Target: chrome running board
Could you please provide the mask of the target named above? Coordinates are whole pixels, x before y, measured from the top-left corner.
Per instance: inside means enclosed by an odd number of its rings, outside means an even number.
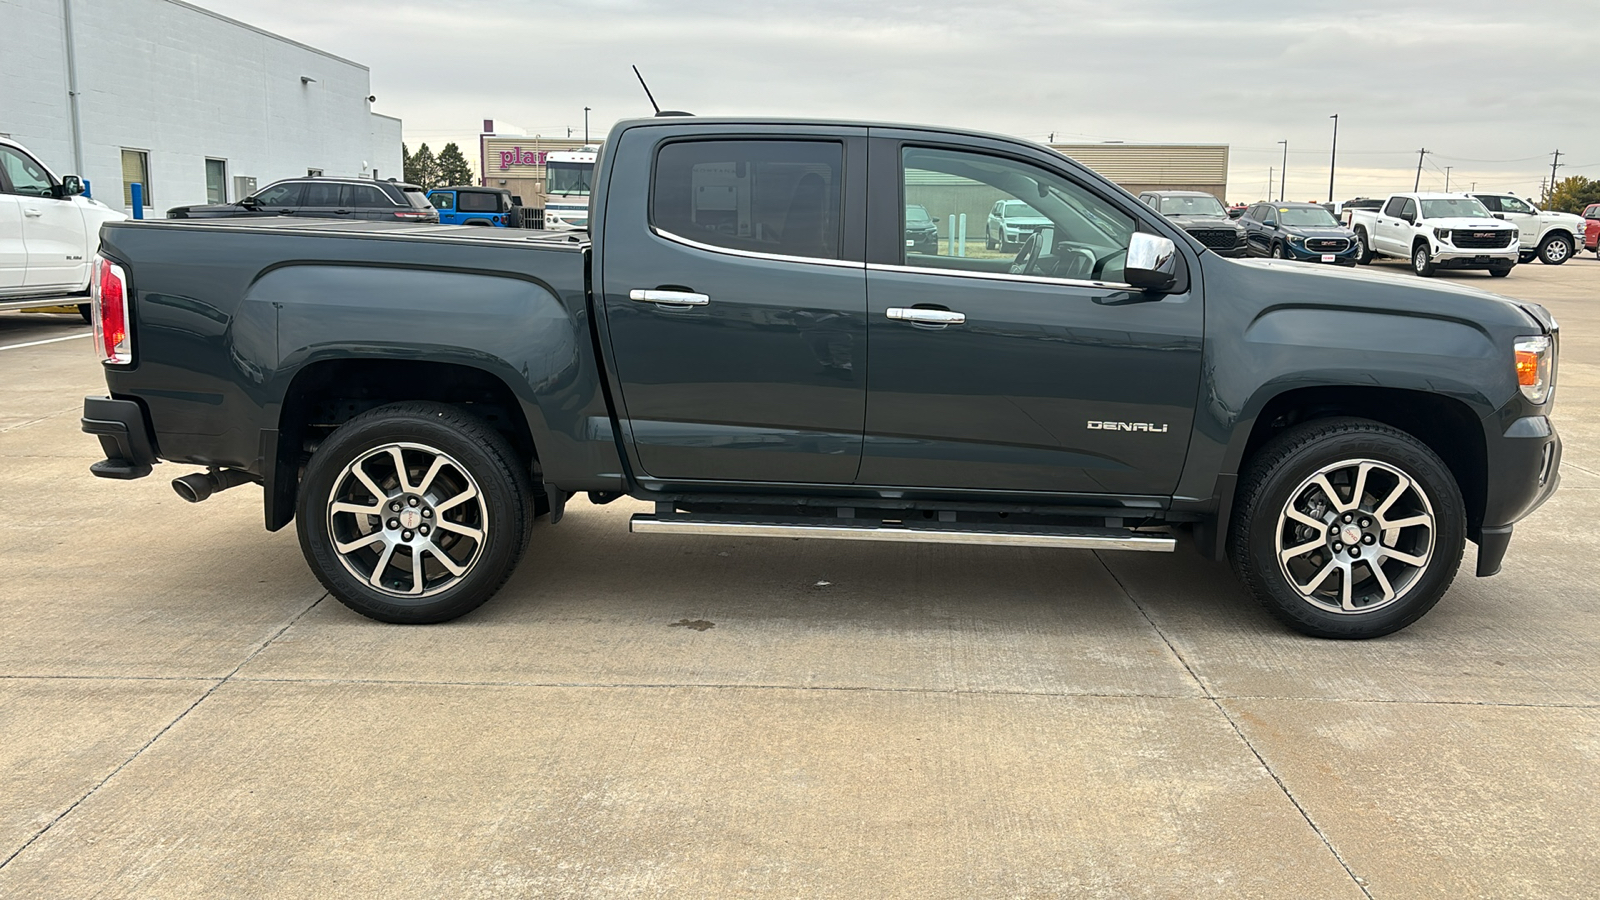
[[[673,534],[849,540],[1077,549],[1173,552],[1177,541],[1166,532],[1142,532],[1118,528],[1088,528],[1033,526],[1001,529],[992,525],[965,525],[956,523],[898,524],[848,524],[843,520],[822,520],[817,522],[737,517],[702,518],[681,514],[666,516],[641,513],[630,518],[630,532],[638,534]]]

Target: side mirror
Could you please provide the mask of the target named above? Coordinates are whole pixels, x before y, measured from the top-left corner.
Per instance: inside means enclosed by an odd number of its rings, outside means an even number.
[[[52,193],[57,199],[64,199],[68,197],[79,195],[83,193],[83,185],[78,175],[66,175],[61,178],[61,183],[53,188]]]
[[[1264,219],[1261,224],[1265,227],[1275,227],[1277,223],[1274,219]]]
[[[1503,213],[1491,213],[1492,217],[1501,220],[1508,220],[1508,216]]]
[[[1124,280],[1129,284],[1142,290],[1157,292],[1169,292],[1177,280],[1177,248],[1169,238],[1136,232],[1131,237],[1124,269]]]
[[[1401,213],[1400,218],[1410,224],[1415,224],[1415,215],[1411,213]]]

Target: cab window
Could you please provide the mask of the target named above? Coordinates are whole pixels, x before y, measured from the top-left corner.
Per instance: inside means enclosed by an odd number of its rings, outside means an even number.
[[[52,183],[48,173],[33,159],[11,147],[0,146],[0,167],[4,168],[13,193],[32,196],[46,197],[51,195]]]
[[[306,207],[321,208],[341,207],[342,185],[335,183],[327,183],[313,182],[305,184],[305,197],[302,205]]]
[[[462,212],[472,212],[497,213],[501,211],[500,206],[501,195],[496,193],[477,191],[463,191],[458,193],[457,200],[457,209]]]
[[[1414,219],[1417,211],[1417,205],[1414,199],[1410,198],[1405,198],[1400,209],[1399,216],[1402,218],[1410,217]]]
[[[957,218],[956,234],[939,243],[936,254],[913,242],[903,249],[903,263],[909,266],[1084,280],[1121,281],[1128,246],[1137,224],[1132,217],[1063,175],[1023,162],[979,153],[907,146],[902,152],[902,182],[905,205],[921,205],[939,219]],[[985,217],[983,210],[994,209],[1001,217]],[[964,242],[960,220],[966,218]]]
[[[705,244],[737,250],[789,256],[840,259],[843,155],[842,143],[830,141],[740,140],[706,140],[672,142],[659,149],[654,166],[650,222],[657,230]]]
[[[449,211],[454,209],[454,205],[455,195],[450,192],[435,192],[427,195],[427,197],[433,207],[442,211]]]
[[[1511,197],[1493,198],[1499,200],[1499,204],[1498,211],[1502,211],[1507,213],[1526,214],[1534,214],[1536,210],[1521,200]],[[1490,206],[1492,211],[1497,207]]]
[[[269,208],[299,207],[303,192],[304,183],[292,182],[269,186],[254,197],[258,206]]]

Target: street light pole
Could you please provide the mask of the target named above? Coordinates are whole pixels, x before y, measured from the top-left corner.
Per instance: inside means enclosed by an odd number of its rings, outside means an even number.
[[[584,141],[585,145],[589,145],[589,113],[591,109],[587,105],[584,109]]]
[[[1334,180],[1336,165],[1336,159],[1337,137],[1339,114],[1334,114],[1330,117],[1333,121],[1333,127],[1332,148],[1330,152],[1330,174],[1328,194],[1328,203],[1334,203]]]
[[[1287,146],[1287,140],[1282,140],[1277,142],[1284,146],[1283,157],[1283,164],[1279,174],[1279,179],[1280,193],[1279,202],[1283,202],[1286,188]]]

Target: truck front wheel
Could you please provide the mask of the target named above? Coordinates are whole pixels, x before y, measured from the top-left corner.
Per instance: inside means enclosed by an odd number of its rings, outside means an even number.
[[[1573,254],[1573,242],[1563,234],[1556,234],[1548,237],[1541,243],[1537,254],[1541,263],[1552,265],[1560,265],[1567,261]]]
[[[484,422],[452,405],[411,401],[382,406],[356,416],[335,430],[313,453],[300,488],[297,519],[300,544],[307,561],[325,587],[350,609],[379,621],[404,624],[443,622],[464,615],[486,602],[505,583],[527,546],[531,523],[529,475],[504,437]]]
[[[1357,248],[1356,262],[1361,265],[1368,265],[1373,261],[1374,255],[1367,234],[1364,229],[1357,227],[1354,231]]]
[[[1434,262],[1432,261],[1428,246],[1423,242],[1418,242],[1414,247],[1412,260],[1414,272],[1420,277],[1431,277],[1436,271]]]
[[[1283,623],[1304,634],[1322,638],[1365,639],[1392,633],[1414,622],[1434,606],[1452,582],[1462,556],[1465,537],[1465,508],[1453,475],[1435,453],[1411,435],[1377,422],[1355,418],[1332,418],[1309,422],[1286,431],[1261,448],[1245,471],[1229,536],[1229,557],[1236,572],[1253,595]]]

